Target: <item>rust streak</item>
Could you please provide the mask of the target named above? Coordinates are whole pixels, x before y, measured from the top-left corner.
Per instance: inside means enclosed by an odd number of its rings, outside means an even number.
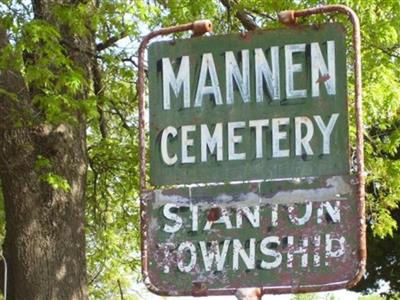
[[[207,220],[210,221],[217,221],[220,217],[220,209],[217,207],[215,207],[210,209],[207,215]]]
[[[330,78],[329,74],[324,74],[326,75],[321,75],[316,82],[317,83],[323,83],[328,80],[330,79]]]

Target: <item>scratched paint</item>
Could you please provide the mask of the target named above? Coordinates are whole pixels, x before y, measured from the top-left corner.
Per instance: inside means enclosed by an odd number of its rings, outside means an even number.
[[[215,182],[344,174],[349,171],[345,38],[344,28],[338,24],[326,24],[321,26],[303,27],[299,29],[285,29],[208,37],[202,37],[183,40],[154,42],[149,49],[149,88],[150,132],[150,180],[156,185]]]
[[[257,286],[272,291],[294,291],[299,288],[312,286],[328,288],[336,283],[343,287],[356,276],[358,269],[358,253],[359,233],[353,229],[357,227],[356,183],[353,177],[347,176],[325,177],[231,185],[225,185],[152,191],[147,193],[145,197],[149,219],[147,230],[147,252],[148,260],[146,282],[152,291],[165,295],[216,294],[232,293],[237,288]]]

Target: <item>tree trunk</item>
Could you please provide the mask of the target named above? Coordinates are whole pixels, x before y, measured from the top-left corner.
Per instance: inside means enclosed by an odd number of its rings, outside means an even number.
[[[31,102],[33,90],[27,86],[18,70],[1,70],[0,75],[0,88],[7,93],[0,92],[0,172],[1,186],[5,201],[6,223],[6,235],[3,249],[8,265],[8,285],[7,298],[15,300],[54,299],[87,299],[87,288],[85,254],[84,209],[84,198],[87,166],[86,149],[86,120],[78,111],[75,123],[65,123],[54,125],[48,124],[45,119],[37,121],[33,119],[37,114],[37,110]],[[76,49],[87,49],[93,39],[89,36],[86,40],[78,39],[63,28],[63,40],[68,56],[85,70],[86,74],[90,76],[90,58],[86,52]],[[49,8],[51,1],[33,1],[34,16],[55,24]],[[70,189],[66,190],[50,185],[43,176],[50,173],[59,175],[68,182]],[[6,32],[0,25],[0,51],[8,44]],[[52,164],[43,167],[37,164],[41,157],[45,158]],[[83,90],[79,98],[85,99],[88,92]],[[12,94],[18,95],[15,99]]]
[[[0,132],[1,154],[0,167],[6,214],[6,234],[4,250],[9,269],[8,290],[8,299],[87,299],[86,282],[84,220],[84,198],[86,166],[84,130],[61,125],[56,128],[17,129]],[[38,155],[50,157],[57,173],[62,175],[69,183],[71,187],[70,191],[66,192],[54,189],[41,179],[40,170],[35,170],[35,162]]]

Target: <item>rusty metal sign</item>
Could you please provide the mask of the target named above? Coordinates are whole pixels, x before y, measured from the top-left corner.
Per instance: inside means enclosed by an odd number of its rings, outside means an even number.
[[[358,227],[356,192],[356,180],[349,176],[334,176],[280,181],[150,191],[144,196],[147,203],[146,213],[150,219],[145,234],[149,237],[146,250],[148,260],[147,285],[154,293],[165,295],[198,295],[231,294],[240,287],[261,287],[264,293],[295,292],[312,288],[322,290],[343,287],[353,279],[359,271],[358,261],[359,233],[353,229]]]
[[[344,27],[338,24],[325,24],[317,27],[313,26],[297,29],[284,29],[171,41],[154,42],[149,48],[150,173],[151,182],[156,185],[214,182],[343,174],[349,171],[346,58]]]
[[[330,290],[354,286],[364,273],[366,261],[363,143],[360,44],[359,22],[355,13],[344,5],[329,5],[310,9],[279,12],[279,20],[291,28],[193,39],[158,42],[151,45],[149,52],[150,180],[154,186],[177,184],[213,183],[209,185],[159,190],[146,190],[144,54],[147,44],[154,36],[192,29],[197,36],[212,29],[209,20],[157,30],[145,37],[139,49],[139,77],[137,85],[139,102],[140,175],[142,252],[142,272],[146,286],[155,293],[162,295],[213,295],[234,294],[238,288],[257,287],[260,295],[267,293],[291,293]],[[354,70],[355,75],[356,163],[352,165],[355,175],[350,175],[347,94],[345,31],[340,24],[326,24],[305,27],[296,25],[296,18],[317,14],[338,12],[347,15],[353,26]]]

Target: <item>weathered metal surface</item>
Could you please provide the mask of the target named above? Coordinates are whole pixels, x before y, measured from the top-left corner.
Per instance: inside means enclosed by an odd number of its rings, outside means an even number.
[[[201,182],[222,182],[243,180],[345,174],[349,169],[345,42],[344,28],[336,23],[316,26],[228,35],[153,43],[149,49],[149,89],[151,172],[151,180],[154,185],[178,184]],[[332,124],[331,131],[323,133],[331,120]]]
[[[318,13],[332,13],[337,12],[346,14],[349,18],[353,25],[353,45],[355,52],[354,68],[355,72],[355,108],[357,131],[356,157],[357,159],[357,185],[352,187],[353,191],[352,196],[357,198],[355,205],[354,200],[346,203],[351,203],[352,216],[348,215],[348,210],[345,214],[352,218],[351,224],[334,224],[342,227],[341,230],[347,230],[353,236],[351,246],[354,247],[351,253],[353,256],[352,264],[348,265],[354,269],[354,275],[352,280],[340,281],[332,281],[328,283],[329,279],[324,284],[314,283],[307,285],[303,282],[299,283],[299,281],[293,280],[291,285],[283,286],[275,286],[275,287],[259,285],[256,281],[248,286],[252,286],[256,285],[261,287],[261,294],[268,293],[295,292],[301,292],[327,290],[353,286],[362,276],[365,266],[366,255],[365,240],[365,216],[364,212],[365,208],[364,195],[365,195],[364,186],[364,167],[363,163],[362,132],[361,88],[361,71],[359,22],[357,17],[353,11],[347,7],[340,5],[330,5],[298,11],[293,11],[287,12],[282,15],[293,27],[296,18]],[[174,291],[175,287],[174,285],[167,287],[169,291],[161,290],[165,287],[161,285],[155,286],[154,275],[158,272],[153,270],[156,273],[148,273],[154,265],[150,265],[155,256],[150,254],[153,250],[153,236],[147,236],[154,233],[148,226],[149,218],[152,219],[151,224],[153,224],[153,219],[155,215],[150,213],[152,202],[149,203],[151,207],[147,208],[147,200],[151,199],[152,191],[145,195],[141,193],[144,197],[141,199],[142,233],[142,252],[143,274],[149,288],[155,292],[166,294],[181,294],[182,291]],[[182,293],[195,295],[216,294],[234,294],[235,289],[224,286],[220,289],[210,289],[205,281],[200,280],[192,282],[188,282],[188,287]],[[215,207],[210,207],[204,215],[209,221],[216,220],[220,217],[220,210]],[[141,165],[143,170],[142,175],[144,175],[145,167],[145,157],[143,149],[141,157]],[[140,128],[142,134],[141,145],[144,146],[144,127],[143,114],[141,120],[143,124]],[[330,79],[326,76],[321,74],[317,81],[321,83]],[[241,100],[239,92],[236,89],[234,96],[234,103],[236,103],[237,97]],[[326,91],[322,88],[321,98],[326,97]],[[303,27],[296,27],[293,31],[301,32]],[[143,186],[141,183],[141,192],[147,187],[145,180]],[[236,56],[238,63],[240,69],[241,67],[240,56]],[[172,96],[171,103],[174,101],[174,91],[170,91]],[[260,212],[266,211],[264,206],[260,206]],[[214,229],[214,226],[224,226],[224,223],[220,224],[215,224],[211,227]],[[240,267],[241,258],[240,254],[237,254]],[[215,230],[211,230],[207,236],[215,233]],[[191,138],[190,128],[186,128],[189,133],[189,138]],[[248,274],[258,270],[247,270]],[[153,87],[150,87],[150,93],[154,93]],[[323,55],[325,55],[326,49],[322,48]],[[242,35],[245,39],[249,37],[249,35]],[[347,151],[343,158],[348,158]],[[283,213],[287,212],[288,208],[284,208]],[[178,234],[171,234],[172,239]],[[175,73],[177,72],[176,66],[173,66]],[[210,78],[208,78],[206,83],[210,84]],[[278,102],[269,101],[269,106],[272,102],[275,104]],[[348,229],[357,230],[351,233]],[[270,63],[270,57],[267,56],[268,63]],[[326,279],[324,271],[321,275]],[[348,168],[342,173],[347,174]],[[201,257],[196,261],[201,263]],[[174,281],[179,281],[179,275]],[[155,240],[159,239],[159,236],[155,236]],[[144,101],[142,101],[142,106],[144,109]],[[221,99],[226,100],[225,95]],[[245,217],[243,221],[245,223],[247,219]],[[298,87],[296,81],[294,86]],[[141,92],[145,93],[143,87]],[[278,213],[283,209],[280,207]],[[170,273],[171,277],[176,275]],[[285,80],[284,75],[280,76]],[[296,176],[294,173],[289,176]],[[264,96],[268,99],[268,94]],[[293,134],[288,131],[288,135]],[[281,256],[285,256],[284,251]],[[340,265],[341,270],[344,265]],[[305,272],[308,272],[310,268],[308,268]],[[166,275],[161,272],[161,276]],[[303,156],[305,159],[310,157]],[[318,174],[314,173],[312,174],[318,176]],[[167,220],[173,224],[173,221]],[[317,29],[321,25],[317,25]],[[270,55],[267,51],[266,55]],[[198,68],[196,72],[200,72]],[[293,140],[289,141],[293,144]],[[249,251],[248,247],[245,251]],[[190,290],[189,285],[192,284]],[[224,93],[224,88],[221,92]],[[356,214],[353,213],[356,209]],[[257,295],[260,289],[258,288]],[[342,221],[344,219],[342,214]],[[234,222],[236,218],[231,221]],[[294,256],[296,261],[296,254]],[[238,274],[239,277],[243,275]],[[192,190],[189,195],[194,191]],[[289,222],[293,223],[290,219]],[[244,285],[240,285],[242,288]],[[237,283],[238,281],[233,282]]]
[[[145,127],[145,122],[144,118],[145,110],[145,77],[144,58],[146,49],[149,42],[154,38],[158,36],[166,35],[177,32],[187,31],[191,30],[194,35],[198,36],[212,31],[212,23],[208,20],[201,20],[190,23],[159,29],[151,32],[143,38],[138,50],[138,79],[136,83],[136,87],[138,98],[139,135],[139,159],[140,163],[139,167],[140,179],[139,187],[140,191],[141,238],[141,255],[142,273],[144,277],[147,277],[147,249],[146,242],[147,238],[146,234],[148,226],[146,216],[147,204],[144,198],[144,193],[147,184],[146,175],[146,150]]]
[[[349,288],[357,284],[362,277],[365,271],[367,258],[366,235],[365,208],[365,185],[364,158],[364,136],[363,121],[362,98],[362,83],[361,60],[361,43],[360,22],[356,13],[350,8],[344,5],[325,5],[323,6],[299,10],[284,11],[278,14],[279,20],[283,23],[292,26],[296,25],[296,18],[301,17],[305,17],[317,14],[341,13],[347,16],[352,24],[353,29],[352,36],[352,45],[354,53],[354,73],[355,81],[354,88],[355,102],[354,102],[356,126],[356,158],[358,189],[357,187],[358,209],[358,218],[360,222],[359,230],[360,232],[360,246],[359,250],[360,262],[360,271],[355,279],[347,285]]]
[[[136,89],[138,97],[139,134],[139,140],[140,176],[140,190],[143,191],[146,187],[146,152],[145,129],[144,113],[145,111],[145,73],[144,60],[145,52],[149,43],[153,38],[178,32],[189,31],[193,31],[194,36],[199,36],[212,31],[212,23],[208,20],[200,20],[191,23],[178,25],[159,29],[151,32],[143,38],[138,50],[138,78],[136,84]]]
[[[148,191],[144,199],[148,204],[146,211],[148,218],[146,249],[147,262],[145,282],[150,290],[158,294],[167,295],[193,295],[234,294],[237,288],[258,286],[265,293],[278,293],[314,290],[328,290],[344,287],[356,277],[359,271],[359,252],[360,232],[354,229],[359,226],[357,207],[356,180],[348,175],[327,177],[297,179],[293,181],[278,181],[231,185],[227,185]]]

